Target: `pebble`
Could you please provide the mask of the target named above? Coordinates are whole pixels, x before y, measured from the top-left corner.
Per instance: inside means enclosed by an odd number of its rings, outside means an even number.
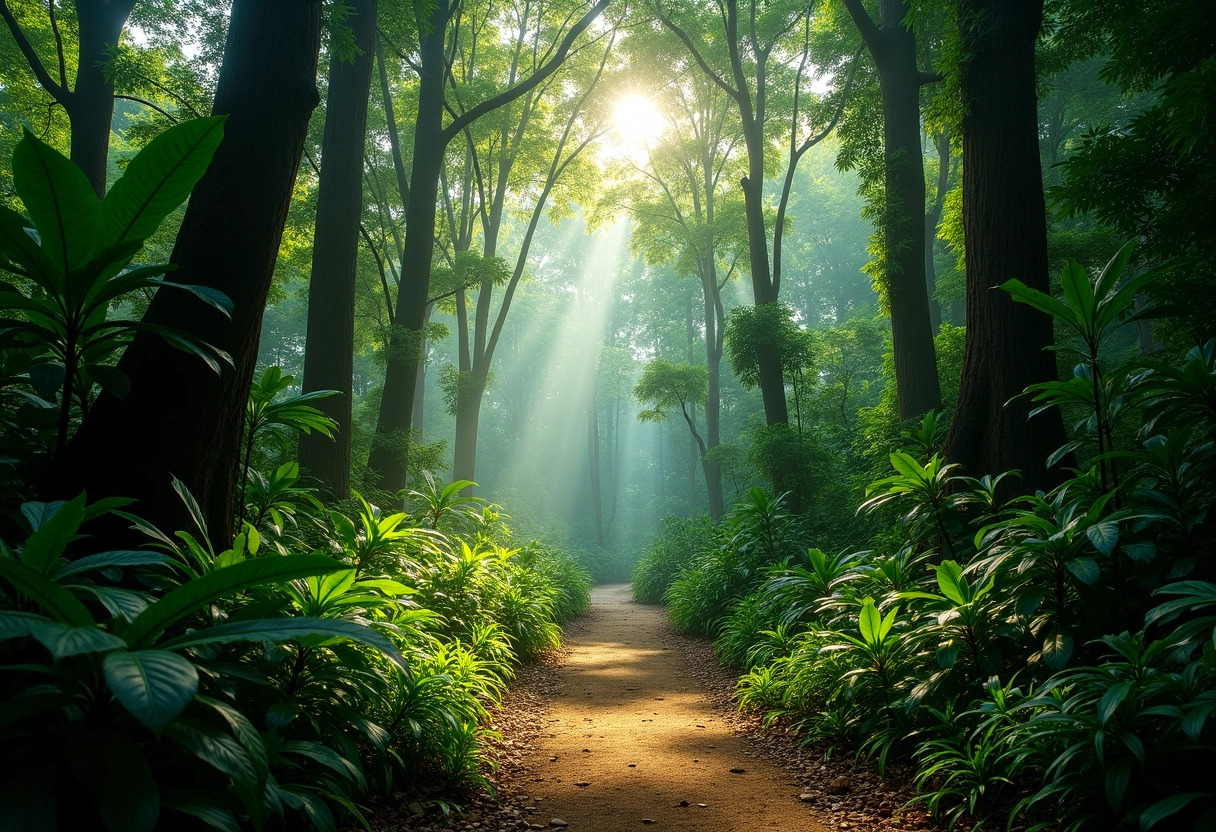
[[[568,824],[565,820],[558,818],[554,818],[550,820],[549,825],[551,827],[563,828],[568,826]]]

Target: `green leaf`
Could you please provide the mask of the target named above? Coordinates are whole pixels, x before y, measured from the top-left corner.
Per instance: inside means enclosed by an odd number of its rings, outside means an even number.
[[[173,790],[166,789],[162,795],[162,804],[163,808],[189,815],[201,821],[219,832],[242,832],[242,827],[233,813],[216,802],[208,801],[205,796],[198,794],[196,789],[184,788]]]
[[[45,624],[52,624],[56,623],[46,617],[31,613],[9,610],[0,610],[0,641],[13,638],[25,637],[31,635],[34,627]]]
[[[49,521],[67,502],[60,500],[47,503],[34,501],[26,502],[21,505],[21,513],[29,524],[32,531],[36,531],[42,524]]]
[[[123,635],[131,647],[136,649],[147,646],[165,629],[197,610],[217,600],[264,584],[283,582],[350,568],[342,563],[323,555],[293,555],[284,557],[273,556],[249,560],[213,571],[174,589],[139,615]]]
[[[1078,580],[1087,585],[1092,585],[1096,583],[1100,577],[1100,568],[1098,564],[1094,559],[1088,558],[1077,558],[1066,562],[1065,566]]]
[[[182,122],[162,132],[130,161],[123,176],[111,187],[101,207],[103,245],[109,247],[132,241],[144,241],[153,234],[164,219],[186,199],[205,172],[223,136],[224,115]]]
[[[131,383],[129,377],[117,367],[103,364],[86,364],[81,369],[106,392],[113,396],[120,401],[124,400],[131,390]]]
[[[1083,331],[1083,327],[1073,311],[1050,295],[1029,287],[1019,280],[1013,279],[1000,284],[999,288],[1009,293],[1014,300],[1031,306],[1070,326],[1078,331]]]
[[[1102,725],[1106,724],[1130,692],[1132,684],[1129,680],[1111,686],[1101,698],[1097,711],[1099,720]]]
[[[1126,268],[1134,252],[1136,242],[1134,238],[1123,245],[1110,261],[1104,266],[1098,277],[1095,293],[1099,301],[1103,300],[1114,290]]]
[[[69,591],[39,574],[29,567],[12,559],[0,557],[0,577],[29,598],[56,620],[78,626],[92,626],[95,622],[87,609]]]
[[[1100,553],[1109,557],[1118,543],[1118,523],[1113,520],[1105,520],[1089,527],[1086,531],[1088,539]]]
[[[21,563],[42,575],[46,575],[51,567],[63,553],[69,543],[74,540],[85,513],[85,495],[82,493],[60,508],[34,532],[26,542],[21,555]]]
[[[406,661],[388,638],[381,633],[366,626],[342,619],[298,617],[300,618],[263,619],[230,622],[191,632],[163,642],[158,646],[165,650],[175,650],[201,646],[205,644],[244,641],[281,642],[312,638],[344,638],[378,649],[404,670],[408,670]]]
[[[881,642],[880,633],[882,625],[882,618],[872,598],[866,598],[863,602],[859,616],[859,626],[862,637],[865,642],[875,646]]]
[[[143,550],[114,550],[116,551],[103,552],[88,556],[69,562],[56,571],[53,579],[60,581],[67,577],[91,571],[112,567],[123,567],[149,565],[160,565],[170,562],[169,556],[163,553]]]
[[[13,183],[39,233],[43,250],[53,266],[65,275],[85,266],[97,251],[101,224],[101,204],[83,172],[67,158],[25,128],[13,154]]]
[[[1043,660],[1052,671],[1059,671],[1066,666],[1074,651],[1074,638],[1064,631],[1056,631],[1047,636],[1042,647]]]
[[[252,814],[260,813],[265,783],[259,783],[257,766],[247,750],[235,740],[211,725],[197,720],[184,718],[169,724],[165,731],[165,738],[181,746],[202,761],[231,778],[233,791],[243,803],[246,811]]]
[[[962,605],[968,602],[969,588],[962,573],[962,569],[957,562],[950,560],[944,560],[936,569],[937,581],[942,594],[956,605]]]
[[[1158,823],[1180,811],[1193,801],[1210,796],[1204,793],[1182,793],[1165,798],[1154,803],[1147,808],[1140,814],[1139,823],[1141,832],[1147,832]]]
[[[0,205],[0,250],[6,258],[22,269],[25,276],[52,296],[58,294],[64,279],[61,270],[57,269],[26,229],[32,223],[23,216],[10,208]]]
[[[1070,260],[1066,264],[1061,277],[1061,283],[1066,305],[1084,325],[1083,335],[1092,332],[1095,300],[1092,285],[1084,268],[1076,262]]]
[[[117,636],[95,626],[75,627],[57,622],[48,622],[31,627],[31,633],[35,639],[48,649],[56,661],[69,656],[98,652],[103,652],[126,647],[125,641]]]
[[[143,650],[131,652],[122,651],[109,653],[103,663],[105,678],[111,690],[122,705],[154,734],[159,736],[165,725],[175,718],[189,703],[197,692],[199,683],[197,671],[190,661],[174,653],[160,650]]]

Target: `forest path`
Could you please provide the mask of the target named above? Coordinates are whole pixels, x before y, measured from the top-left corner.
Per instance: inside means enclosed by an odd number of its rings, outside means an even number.
[[[546,702],[542,729],[519,762],[527,776],[516,779],[516,787],[529,786],[539,812],[525,815],[534,828],[547,826],[553,817],[566,821],[573,832],[614,832],[641,828],[651,821],[655,830],[818,832],[827,828],[811,819],[811,808],[798,801],[799,786],[792,775],[748,753],[746,738],[735,733],[697,683],[688,659],[673,641],[673,629],[662,608],[633,603],[628,584],[596,587],[587,615],[567,638],[567,654]]]

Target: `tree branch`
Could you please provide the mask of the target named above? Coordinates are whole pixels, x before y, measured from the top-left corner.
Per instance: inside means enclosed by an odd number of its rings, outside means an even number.
[[[881,30],[868,13],[860,0],[843,0],[844,5],[857,27],[868,50],[873,55],[882,49],[883,35]]]
[[[71,98],[72,92],[54,81],[46,69],[34,48],[9,8],[7,0],[0,0],[0,14],[7,24],[21,52],[26,59],[39,84],[58,101],[66,106],[65,102]]]
[[[681,40],[698,65],[708,78],[736,101],[740,102],[742,93],[729,85],[718,73],[713,70],[684,30],[662,12],[661,6],[656,3],[656,11],[660,21]]]
[[[603,11],[611,0],[599,0],[567,33],[556,53],[529,78],[472,108],[450,123],[442,132],[440,141],[445,145],[467,127],[484,115],[514,101],[535,87],[560,68],[572,44],[582,33]]]
[[[145,99],[135,96],[124,94],[116,94],[112,95],[116,99],[126,100],[141,104],[157,112],[174,124],[180,123],[178,119],[154,103]]]

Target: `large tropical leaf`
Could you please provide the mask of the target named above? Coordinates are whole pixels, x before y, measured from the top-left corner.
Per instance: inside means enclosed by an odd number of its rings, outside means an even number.
[[[46,575],[52,566],[63,553],[69,543],[76,539],[79,526],[84,519],[85,495],[81,494],[57,510],[53,515],[38,527],[24,545],[21,557],[21,562],[41,575]]]
[[[51,654],[56,661],[69,656],[98,652],[104,652],[126,647],[122,639],[96,626],[75,627],[57,622],[45,622],[31,627],[31,633]]]
[[[195,611],[221,598],[242,592],[253,587],[342,570],[350,567],[331,558],[320,555],[293,555],[284,557],[267,557],[249,560],[216,570],[193,580],[171,591],[137,617],[123,635],[133,649],[149,646],[163,630]]]
[[[223,136],[223,125],[226,115],[182,122],[159,134],[129,164],[124,174],[111,188],[101,208],[103,245],[108,247],[131,241],[143,241],[153,234],[165,218],[186,199],[207,168]]]
[[[378,649],[405,671],[407,667],[406,661],[389,639],[379,632],[366,626],[342,619],[298,617],[299,618],[262,619],[231,622],[191,632],[163,642],[158,646],[165,650],[183,649],[207,644],[246,641],[280,642],[311,638],[337,638],[348,639]]]
[[[83,172],[67,158],[25,129],[23,137],[18,143],[13,153],[13,178],[14,186],[39,233],[43,250],[52,264],[64,275],[83,267],[91,260],[97,250],[101,225],[101,204]]]
[[[57,292],[62,276],[58,270],[26,229],[31,223],[19,213],[5,206],[0,206],[0,251],[8,262],[8,267],[17,267],[22,275],[28,278],[44,290],[53,294]]]
[[[165,564],[171,560],[167,555],[159,552],[143,550],[117,550],[94,554],[70,562],[55,572],[54,579],[61,581],[66,577],[86,572],[112,567],[122,567]]]
[[[198,690],[199,681],[197,671],[190,661],[174,653],[162,650],[113,651],[104,658],[103,669],[107,683],[117,699],[130,713],[156,735],[189,704]]]
[[[52,617],[58,621],[78,626],[92,626],[95,622],[85,606],[67,590],[25,565],[10,558],[0,557],[0,577],[37,604]]]

